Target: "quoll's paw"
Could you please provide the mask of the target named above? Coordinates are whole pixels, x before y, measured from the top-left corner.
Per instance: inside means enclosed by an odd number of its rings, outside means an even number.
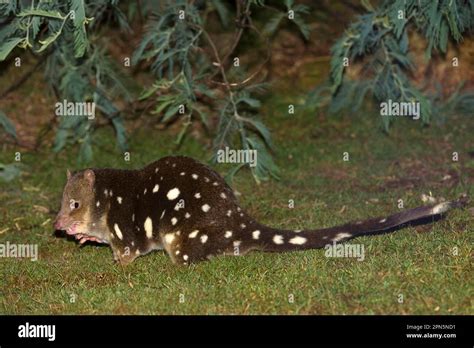
[[[140,253],[138,249],[134,250],[129,249],[131,248],[125,247],[124,250],[120,250],[114,249],[114,260],[123,266],[125,266],[129,264],[135,260],[139,255],[140,257]]]

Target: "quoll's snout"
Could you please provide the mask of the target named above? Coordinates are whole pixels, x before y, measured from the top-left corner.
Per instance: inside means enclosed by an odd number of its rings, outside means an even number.
[[[54,226],[55,230],[64,230],[65,228],[66,223],[64,218],[59,214],[58,214],[54,222]]]

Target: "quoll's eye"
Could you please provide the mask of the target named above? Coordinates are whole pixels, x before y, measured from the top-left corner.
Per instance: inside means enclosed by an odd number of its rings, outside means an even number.
[[[71,210],[78,209],[80,207],[80,203],[79,202],[72,199],[70,201],[70,208]]]

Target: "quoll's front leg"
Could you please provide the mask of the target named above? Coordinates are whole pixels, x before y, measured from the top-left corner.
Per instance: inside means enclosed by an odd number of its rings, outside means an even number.
[[[112,250],[113,252],[114,260],[118,262],[122,265],[127,265],[134,261],[140,254],[139,250],[138,249],[131,246],[116,245],[112,244]]]

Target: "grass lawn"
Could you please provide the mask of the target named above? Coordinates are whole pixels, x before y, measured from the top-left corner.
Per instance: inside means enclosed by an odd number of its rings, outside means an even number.
[[[5,314],[347,314],[473,314],[474,285],[472,264],[474,223],[471,209],[452,211],[445,219],[433,224],[406,228],[392,234],[354,239],[350,243],[362,243],[365,250],[365,260],[325,257],[324,249],[282,254],[253,253],[243,257],[222,257],[187,267],[174,266],[165,252],[155,252],[139,258],[126,268],[114,263],[110,248],[93,244],[80,245],[53,234],[52,221],[59,207],[62,189],[66,179],[66,168],[77,169],[75,150],[69,149],[57,155],[45,148],[39,153],[23,153],[22,162],[28,167],[21,178],[9,183],[0,183],[0,242],[38,244],[39,258],[36,262],[26,259],[0,258],[0,313]],[[423,204],[419,195],[431,193],[435,198],[456,199],[463,191],[472,197],[474,180],[473,137],[474,123],[472,118],[446,120],[446,124],[422,128],[418,122],[401,121],[396,123],[389,137],[382,134],[369,114],[325,116],[297,109],[295,115],[287,115],[288,104],[297,102],[290,94],[276,92],[265,100],[261,115],[272,130],[276,146],[275,159],[281,170],[281,179],[256,185],[248,171],[240,172],[232,185],[240,194],[241,204],[261,222],[277,227],[298,229],[326,227],[352,220],[384,215],[398,211],[398,200],[402,199],[406,209]],[[143,130],[131,138],[131,161],[127,163],[114,148],[112,131],[104,128],[98,132],[94,167],[138,168],[167,154],[185,154],[206,162],[210,153],[200,140],[189,137],[179,151],[171,145],[175,137],[171,132]],[[0,153],[0,163],[11,163],[16,149],[4,148]],[[290,198],[296,203],[292,210],[287,206]],[[452,161],[453,152],[459,153],[459,161]],[[343,161],[343,152],[349,152],[349,161]],[[217,170],[224,174],[226,168],[217,166]]]

